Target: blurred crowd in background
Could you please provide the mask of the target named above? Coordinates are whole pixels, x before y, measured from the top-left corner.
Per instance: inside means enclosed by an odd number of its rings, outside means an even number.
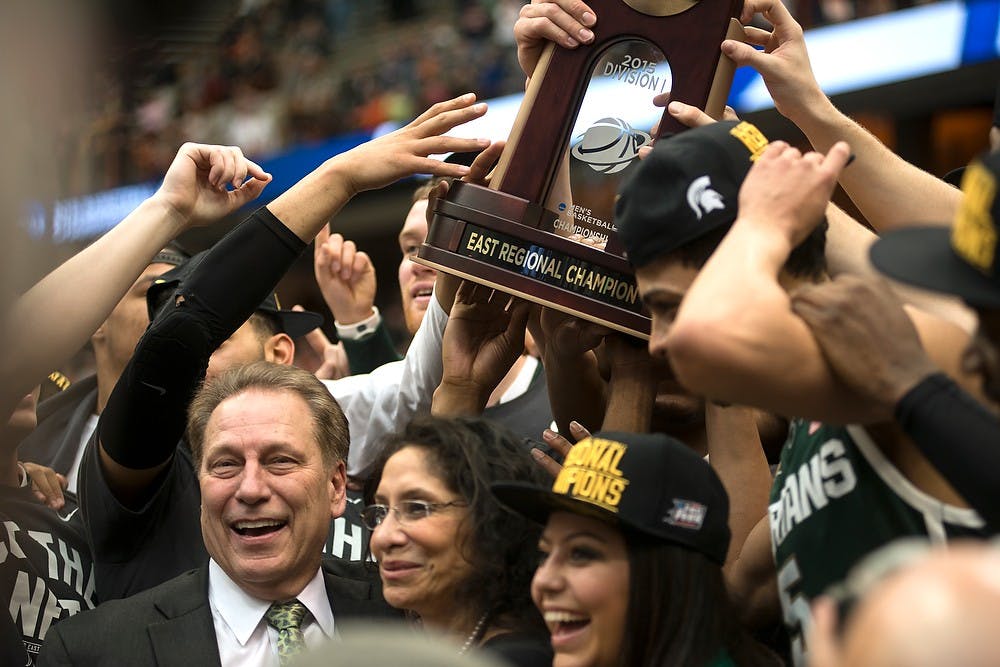
[[[405,122],[430,105],[471,89],[482,99],[519,92],[525,83],[517,65],[511,29],[524,0],[244,0],[235,17],[228,16],[201,35],[180,35],[176,43],[150,43],[123,57],[117,70],[93,74],[91,113],[64,131],[67,135],[63,194],[75,195],[160,177],[183,140],[238,145],[255,158],[353,131],[372,131],[385,123]],[[806,27],[814,27],[906,8],[933,0],[786,0],[786,4]]]

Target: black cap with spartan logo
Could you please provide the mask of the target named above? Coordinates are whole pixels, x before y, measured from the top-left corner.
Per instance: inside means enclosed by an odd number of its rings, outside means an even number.
[[[688,130],[656,143],[651,152],[621,186],[615,209],[615,223],[631,264],[640,267],[717,229],[731,225],[737,217],[737,201],[739,190],[752,164],[768,145],[768,139],[753,125],[746,122],[724,121]]]
[[[650,537],[700,552],[720,565],[724,563],[730,539],[728,524],[728,496],[715,471],[689,448],[676,440],[661,434],[638,434],[605,432],[582,440],[572,448],[551,488],[541,487],[522,482],[501,482],[491,486],[500,501],[519,513],[539,523],[544,523],[553,511],[565,511],[589,516]]]
[[[872,263],[889,277],[917,286],[959,296],[972,306],[1000,308],[1000,264],[997,249],[999,235],[997,225],[1000,218],[1000,199],[997,195],[1000,182],[1000,153],[993,153],[975,160],[965,170],[962,181],[963,198],[951,227],[910,227],[888,233],[873,245],[871,252]]]

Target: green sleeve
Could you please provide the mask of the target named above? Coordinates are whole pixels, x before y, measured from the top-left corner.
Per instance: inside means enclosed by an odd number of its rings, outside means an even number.
[[[372,335],[360,340],[352,340],[342,339],[345,352],[348,358],[349,366],[352,375],[369,373],[380,366],[387,363],[400,360],[402,358],[397,351],[386,327],[383,322],[379,324]]]

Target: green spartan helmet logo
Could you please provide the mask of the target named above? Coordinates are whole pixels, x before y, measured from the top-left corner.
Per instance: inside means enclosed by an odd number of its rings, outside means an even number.
[[[639,148],[649,143],[652,139],[648,133],[634,129],[625,120],[614,118],[603,118],[590,127],[573,147],[571,153],[574,158],[586,164],[599,173],[612,174],[622,171],[637,157]]]

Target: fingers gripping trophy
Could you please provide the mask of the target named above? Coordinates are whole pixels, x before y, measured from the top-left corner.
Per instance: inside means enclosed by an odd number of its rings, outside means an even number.
[[[652,97],[669,91],[671,98],[706,110],[712,117],[721,118],[735,66],[719,51],[723,39],[744,39],[739,17],[741,0],[592,0],[588,3],[600,18],[589,46],[570,50],[549,42],[531,77],[508,141],[487,187],[462,182],[453,184],[446,195],[433,201],[430,231],[415,261],[644,339],[649,337],[650,321],[640,301],[631,268],[614,231],[613,210],[618,184],[637,163],[638,149],[657,139],[686,129],[668,114],[662,116],[654,137],[618,117],[582,118],[581,111],[591,99],[611,100],[624,113],[631,104],[651,104]]]

